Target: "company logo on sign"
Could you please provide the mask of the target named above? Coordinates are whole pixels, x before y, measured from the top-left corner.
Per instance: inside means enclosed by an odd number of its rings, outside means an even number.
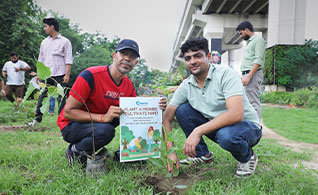
[[[148,102],[144,102],[138,101],[137,100],[136,105],[148,105]]]

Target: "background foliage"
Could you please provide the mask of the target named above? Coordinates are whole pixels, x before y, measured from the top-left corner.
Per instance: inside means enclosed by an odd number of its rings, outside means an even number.
[[[263,93],[261,97],[261,101],[264,103],[281,104],[292,104],[296,106],[303,106],[309,108],[313,108],[318,109],[318,88],[316,87],[312,87],[311,89],[307,88],[300,89],[293,92],[269,92]]]
[[[264,74],[264,80],[263,84],[268,84],[266,85],[274,84],[283,85],[288,87],[292,89],[297,89],[312,86],[318,86],[318,41],[307,40],[305,45],[293,46],[276,46],[266,50],[266,59],[263,72]]]

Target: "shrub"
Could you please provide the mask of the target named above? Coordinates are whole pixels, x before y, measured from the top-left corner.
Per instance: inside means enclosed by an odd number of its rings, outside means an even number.
[[[305,88],[297,90],[293,92],[266,92],[261,95],[261,99],[262,103],[284,104],[293,104],[297,106],[303,106],[307,108],[318,108],[318,88],[316,87],[313,87],[309,88]]]

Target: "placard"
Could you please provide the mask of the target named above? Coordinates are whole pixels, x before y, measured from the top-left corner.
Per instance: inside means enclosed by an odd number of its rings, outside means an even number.
[[[158,107],[159,103],[160,97],[120,97],[120,106],[124,112],[120,117],[120,162],[143,160],[150,158],[160,158],[160,144],[162,116],[162,110]]]

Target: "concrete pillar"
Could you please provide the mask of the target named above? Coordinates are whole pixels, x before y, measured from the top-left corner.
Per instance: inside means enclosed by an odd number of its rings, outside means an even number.
[[[300,44],[304,44],[305,38],[304,39],[305,31],[306,4],[306,0],[269,0],[269,4],[268,27],[268,47],[270,47],[278,44],[291,45]]]
[[[235,60],[235,54],[234,50],[228,50],[228,63],[231,68],[234,68]]]

